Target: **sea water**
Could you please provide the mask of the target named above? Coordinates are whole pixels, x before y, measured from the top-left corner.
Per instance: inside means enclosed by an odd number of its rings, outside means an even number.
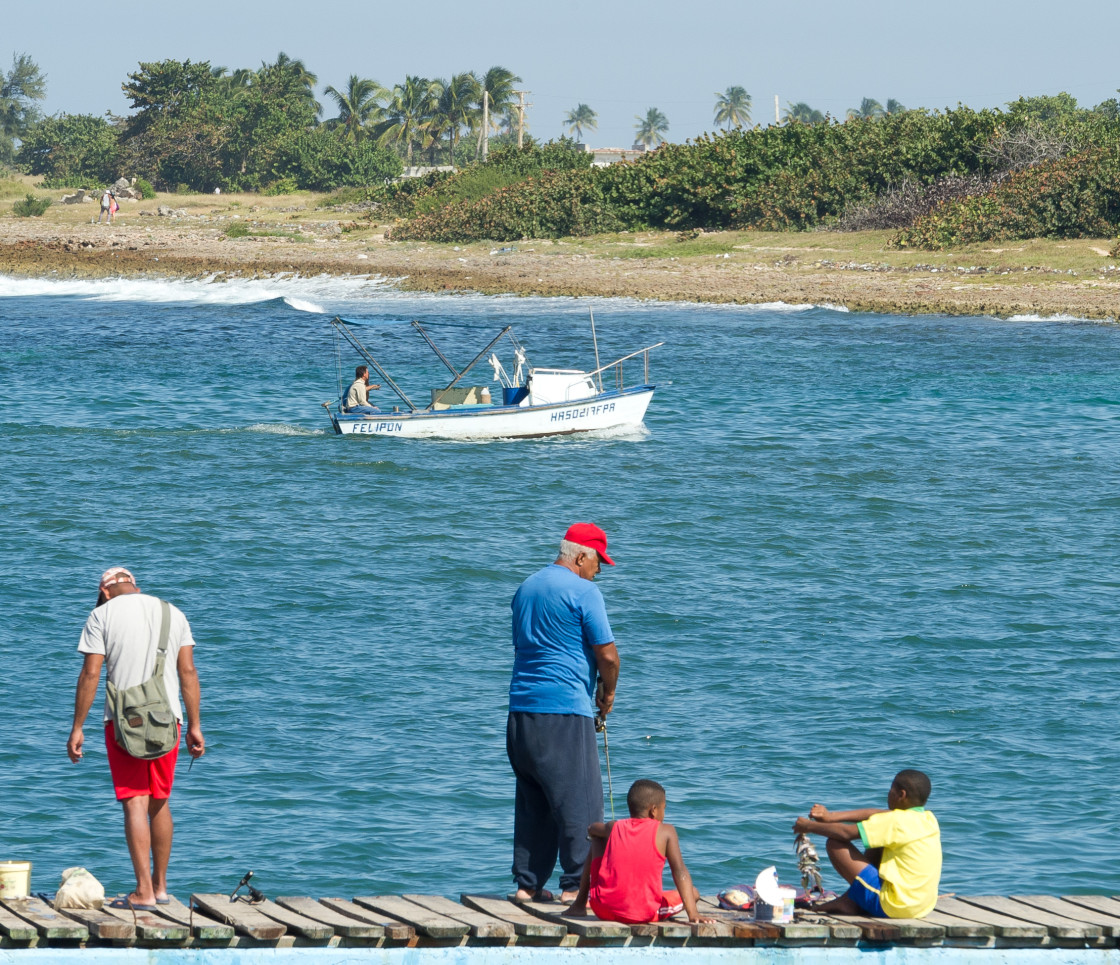
[[[627,786],[639,776],[663,782],[693,877],[705,893],[746,881],[772,863],[785,883],[797,882],[790,825],[816,801],[834,808],[882,805],[894,771],[913,766],[929,772],[946,855],[942,889],[967,893],[1117,893],[1117,594],[1120,328],[1090,322],[864,315],[808,306],[727,307],[404,294],[366,280],[282,279],[256,282],[40,282],[3,280],[0,300],[0,858],[33,860],[35,889],[52,891],[64,866],[84,864],[116,892],[132,881],[101,739],[100,695],[86,728],[86,759],[72,766],[65,754],[80,656],[74,651],[102,569],[120,563],[186,612],[196,636],[207,756],[177,771],[172,890],[230,891],[247,869],[268,895],[499,891],[509,887],[514,784],[504,750],[510,599],[520,580],[552,559],[566,526],[581,519],[604,526],[616,564],[599,578],[622,657],[622,677],[608,731],[611,786],[605,813],[623,815]],[[408,323],[418,318],[458,368],[509,323],[536,365],[595,367],[587,309],[594,307],[602,362],[659,340],[651,371],[658,388],[642,429],[591,437],[466,443],[335,436],[322,408],[361,360],[335,342],[328,318],[339,312],[414,401],[451,377]],[[485,362],[466,381],[489,383]]]

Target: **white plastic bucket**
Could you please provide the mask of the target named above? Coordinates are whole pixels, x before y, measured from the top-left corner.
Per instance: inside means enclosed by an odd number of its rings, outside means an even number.
[[[12,899],[25,898],[29,896],[32,865],[30,861],[0,861],[0,899]]]

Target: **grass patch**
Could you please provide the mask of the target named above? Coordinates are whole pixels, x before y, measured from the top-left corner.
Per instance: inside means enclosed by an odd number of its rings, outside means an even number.
[[[299,242],[307,242],[311,240],[298,232],[279,230],[255,228],[242,222],[237,222],[226,227],[223,233],[228,238],[255,237],[277,237]]]
[[[901,250],[888,247],[894,232],[888,230],[859,232],[775,232],[745,231],[704,233],[694,239],[669,232],[634,232],[556,241],[558,251],[583,253],[597,259],[678,259],[682,261],[696,261],[728,254],[727,264],[745,263],[814,269],[822,262],[835,266],[868,265],[903,269],[918,266],[945,267],[982,267],[1014,271],[1032,268],[1089,273],[1114,262],[1107,256],[1116,239],[1037,239],[997,243],[983,242],[944,252]]]
[[[9,177],[0,178],[0,200],[6,200],[12,198],[18,197],[26,193],[27,189],[27,185],[22,181]]]

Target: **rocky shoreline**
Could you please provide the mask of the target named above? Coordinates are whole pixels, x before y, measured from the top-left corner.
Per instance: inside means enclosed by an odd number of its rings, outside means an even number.
[[[130,204],[113,225],[0,218],[0,275],[53,278],[102,278],[115,276],[250,278],[289,273],[380,277],[408,290],[552,296],[617,296],[666,301],[748,304],[752,303],[829,304],[852,310],[909,314],[1068,316],[1103,320],[1120,318],[1120,265],[1110,258],[1091,270],[1077,271],[1036,265],[1011,268],[988,265],[915,264],[899,265],[830,260],[808,255],[764,258],[754,251],[687,257],[610,257],[553,241],[528,242],[515,246],[458,246],[389,241],[371,230],[353,231],[319,212],[300,217],[300,224],[269,224],[275,231],[228,238],[228,219],[164,216]]]

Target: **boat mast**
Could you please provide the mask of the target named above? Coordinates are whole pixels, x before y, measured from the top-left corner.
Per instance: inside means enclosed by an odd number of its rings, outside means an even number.
[[[503,337],[511,331],[511,326],[506,326],[498,335],[494,337],[456,377],[435,396],[430,405],[426,407],[430,412],[442,400],[443,396],[463,378],[493,347]]]
[[[382,382],[389,385],[393,390],[409,408],[413,412],[417,411],[417,408],[370,353],[358,340],[339,316],[335,316],[331,321],[331,325],[335,327],[378,374]]]

